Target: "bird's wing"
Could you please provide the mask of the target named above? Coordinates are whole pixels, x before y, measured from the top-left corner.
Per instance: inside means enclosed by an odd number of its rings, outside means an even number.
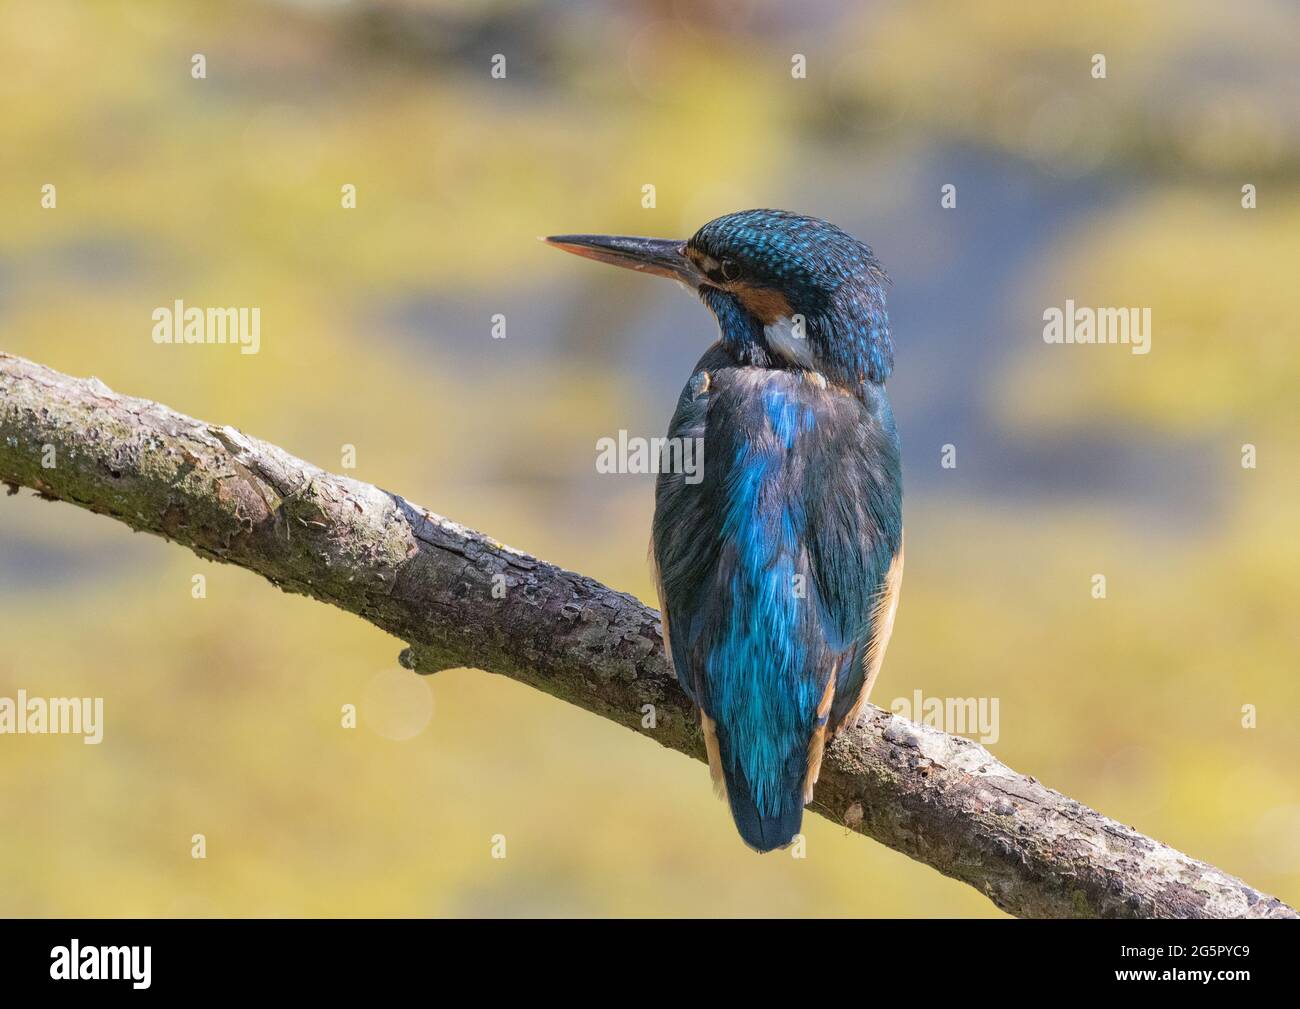
[[[822,580],[821,598],[837,628],[851,635],[854,647],[837,666],[837,682],[828,725],[830,733],[855,719],[880,670],[892,631],[901,586],[904,560],[901,503],[901,465],[897,435],[889,403],[882,388],[870,385],[861,392],[858,433],[819,463],[827,468],[826,474],[810,482],[809,494],[835,501],[834,517],[810,538],[814,566]]]
[[[806,539],[827,645],[835,652],[833,696],[826,721],[820,725],[811,749],[806,794],[809,799],[820,768],[821,751],[827,735],[855,718],[869,694],[882,665],[896,613],[903,572],[903,533],[901,509],[901,468],[897,435],[888,401],[882,388],[868,385],[859,397],[837,396],[818,416],[818,426],[826,432],[826,440],[805,462],[802,490],[817,521],[809,524]]]
[[[722,775],[737,824],[747,841],[763,850],[786,842],[798,831],[806,784],[811,787],[840,687],[855,688],[853,654],[870,647],[873,603],[897,545],[897,447],[892,428],[875,430],[873,417],[860,400],[832,391],[795,373],[735,367],[714,352],[702,359],[678,406],[669,436],[704,439],[702,474],[662,473],[659,480],[653,543],[669,650],[680,682],[700,707],[712,765]]]

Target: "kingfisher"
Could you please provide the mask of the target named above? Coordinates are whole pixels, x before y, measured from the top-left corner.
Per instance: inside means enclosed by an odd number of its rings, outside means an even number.
[[[650,552],[660,602],[665,649],[681,685],[697,709],[715,788],[725,798],[742,839],[760,853],[788,846],[800,831],[804,805],[812,799],[826,746],[837,730],[856,721],[881,668],[897,610],[903,567],[901,451],[885,384],[893,368],[893,346],[886,306],[887,276],[869,246],[825,220],[778,210],[759,209],[733,213],[707,223],[688,240],[565,234],[544,241],[579,256],[676,280],[698,295],[717,320],[719,337],[694,366],[668,427],[669,445],[693,438],[702,449],[702,475],[659,471]]]

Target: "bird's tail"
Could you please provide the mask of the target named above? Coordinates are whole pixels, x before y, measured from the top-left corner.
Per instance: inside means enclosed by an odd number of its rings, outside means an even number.
[[[771,808],[765,813],[759,808],[748,780],[734,761],[730,752],[728,732],[701,710],[701,723],[711,771],[717,791],[727,799],[736,826],[743,840],[753,849],[764,852],[787,846],[800,831],[804,801],[804,783],[806,767],[796,756],[788,760],[780,787],[781,799],[774,812]]]
[[[758,852],[766,852],[789,845],[800,831],[803,811],[801,787],[796,789],[786,797],[786,801],[780,812],[772,816],[763,815],[749,792],[746,784],[740,775],[728,775],[727,797],[736,827],[745,843]]]

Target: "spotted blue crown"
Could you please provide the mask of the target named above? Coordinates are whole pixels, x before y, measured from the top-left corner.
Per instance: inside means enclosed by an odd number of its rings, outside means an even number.
[[[869,246],[827,221],[779,210],[759,209],[729,214],[707,223],[687,242],[687,247],[721,265],[730,264],[726,278],[735,277],[747,285],[782,292],[792,312],[802,316],[814,366],[838,384],[853,387],[863,382],[883,383],[893,370],[894,353],[884,295],[890,280]],[[706,287],[701,293],[719,318],[725,339],[762,345],[767,342],[751,316]],[[780,367],[781,359],[766,347],[768,360],[753,363]]]

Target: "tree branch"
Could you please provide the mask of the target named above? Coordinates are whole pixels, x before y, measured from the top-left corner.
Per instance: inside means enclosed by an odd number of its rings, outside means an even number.
[[[307,595],[361,616],[411,645],[400,660],[422,674],[465,665],[507,675],[702,760],[704,750],[692,710],[664,658],[658,613],[627,594],[524,554],[373,486],[321,470],[233,428],[197,421],[158,404],[113,393],[96,379],[77,379],[0,352],[0,481],[89,509],[185,545],[200,556],[253,570],[286,591]],[[1003,765],[977,743],[922,726],[869,706],[860,727],[842,732],[826,753],[814,810],[982,891],[1000,908],[1019,916],[1198,917],[1297,917],[1294,909],[1217,869],[1146,837]],[[642,727],[647,705],[653,706],[654,728]]]

